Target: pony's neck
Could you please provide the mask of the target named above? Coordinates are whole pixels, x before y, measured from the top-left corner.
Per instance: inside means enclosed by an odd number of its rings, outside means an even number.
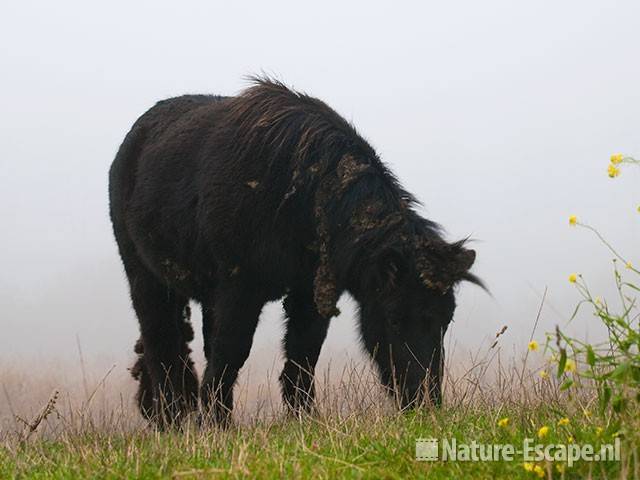
[[[337,176],[340,187],[333,190],[324,210],[324,214],[318,223],[319,229],[320,244],[326,243],[328,260],[334,271],[338,284],[353,287],[349,278],[388,249],[405,250],[411,243],[411,238],[416,229],[414,223],[418,217],[408,201],[402,197],[402,191],[368,164],[355,164],[346,169],[344,174],[340,176],[340,168]]]

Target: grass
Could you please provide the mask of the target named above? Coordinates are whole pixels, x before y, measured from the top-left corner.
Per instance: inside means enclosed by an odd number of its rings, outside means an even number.
[[[590,389],[581,386],[562,392],[555,378],[540,378],[532,366],[521,362],[509,362],[506,368],[500,357],[500,347],[494,344],[485,355],[474,357],[466,368],[450,369],[445,386],[446,402],[442,409],[423,408],[415,412],[398,413],[380,390],[367,365],[348,365],[336,380],[325,379],[319,387],[319,413],[301,418],[290,418],[269,402],[251,412],[238,409],[235,426],[227,430],[211,429],[202,430],[188,425],[181,431],[158,432],[141,421],[133,410],[129,399],[107,403],[97,398],[107,390],[104,380],[87,390],[85,399],[76,405],[61,395],[47,402],[28,419],[5,422],[0,441],[0,478],[413,478],[539,478],[537,473],[525,470],[521,456],[515,455],[514,461],[470,462],[421,462],[415,460],[415,439],[427,437],[493,444],[513,444],[520,447],[525,438],[535,438],[540,427],[549,426],[549,432],[542,443],[586,443],[597,445],[612,442],[615,435],[622,437],[621,462],[578,462],[569,469],[564,462],[535,462],[539,474],[547,478],[639,478],[639,450],[640,412],[635,408],[622,426],[596,414],[597,400]],[[559,426],[558,420],[567,417],[570,424]],[[508,425],[499,427],[498,420],[508,418]]]
[[[545,424],[553,426],[549,441],[565,442],[569,434],[578,442],[598,444],[604,439],[590,419],[572,417],[570,426],[555,428],[559,414],[550,408],[541,407],[525,413],[521,409],[507,410],[445,409],[440,411],[400,415],[382,415],[356,414],[346,418],[324,417],[256,424],[226,431],[196,431],[161,433],[150,431],[114,434],[93,431],[15,446],[4,446],[0,452],[0,477],[5,478],[23,477],[36,478],[208,478],[215,475],[224,478],[406,478],[427,476],[434,478],[493,478],[498,477],[535,478],[531,472],[525,471],[522,461],[506,462],[419,462],[414,459],[415,439],[427,436],[499,444],[510,443],[521,445],[525,437],[534,437],[538,426]],[[598,463],[579,463],[561,475],[551,463],[540,463],[550,478],[631,478],[632,467],[637,478],[637,462],[628,456],[631,448],[637,453],[637,437],[624,441],[622,462]],[[511,426],[506,428],[496,427],[498,417],[510,416]]]

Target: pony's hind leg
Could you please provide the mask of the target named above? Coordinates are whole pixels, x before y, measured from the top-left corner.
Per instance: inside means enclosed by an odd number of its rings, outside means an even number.
[[[188,343],[194,338],[189,318],[188,298],[165,286],[145,268],[138,263],[134,265],[125,263],[125,268],[129,279],[132,302],[139,321],[141,335],[135,347],[138,359],[132,370],[132,374],[139,382],[137,401],[142,414],[162,426],[180,421],[191,411],[197,408],[198,396],[198,381],[190,354]]]

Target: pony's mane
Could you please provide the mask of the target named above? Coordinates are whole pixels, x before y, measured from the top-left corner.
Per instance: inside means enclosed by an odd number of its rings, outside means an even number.
[[[352,125],[321,100],[289,88],[279,81],[264,77],[250,77],[251,86],[227,102],[226,113],[234,156],[249,161],[256,158],[264,159],[267,171],[265,176],[286,174],[288,183],[277,212],[297,198],[310,203],[316,219],[316,236],[320,257],[320,264],[316,278],[316,301],[323,314],[329,314],[337,299],[330,290],[335,284],[335,269],[331,261],[336,225],[350,224],[351,245],[363,246],[372,256],[385,249],[403,244],[404,250],[423,248],[443,257],[442,265],[432,265],[432,272],[445,278],[442,284],[431,283],[434,288],[448,288],[450,278],[460,273],[446,270],[444,256],[454,254],[463,248],[464,241],[449,244],[443,239],[441,226],[416,214],[415,207],[419,204],[413,195],[405,190],[394,175],[380,159],[373,148],[363,139]],[[464,279],[479,283],[470,273]],[[326,285],[330,286],[319,297],[318,292]],[[428,264],[417,258],[418,263]]]
[[[234,125],[233,134],[239,138],[234,143],[237,156],[251,155],[266,158],[270,169],[277,168],[275,163],[289,157],[294,161],[291,166],[292,178],[285,200],[305,187],[314,187],[319,179],[328,171],[335,170],[345,153],[358,158],[360,162],[365,162],[370,169],[368,173],[374,173],[384,185],[382,191],[384,203],[390,206],[414,208],[420,205],[413,195],[403,189],[396,177],[380,159],[375,151],[353,126],[323,101],[288,87],[280,81],[264,76],[253,76],[248,78],[251,85],[239,95],[229,100],[228,114],[230,122]],[[435,222],[417,217],[415,226],[432,235],[441,235],[441,229]]]

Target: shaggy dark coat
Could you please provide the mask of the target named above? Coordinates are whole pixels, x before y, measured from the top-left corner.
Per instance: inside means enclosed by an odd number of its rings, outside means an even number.
[[[233,405],[232,390],[238,373],[249,353],[262,305],[285,296],[287,327],[284,343],[286,361],[281,378],[284,401],[294,409],[310,408],[314,395],[313,372],[331,317],[337,314],[336,303],[342,292],[349,291],[360,305],[360,325],[364,345],[374,357],[383,383],[407,406],[417,402],[426,383],[436,403],[440,397],[441,338],[454,312],[453,285],[462,279],[477,281],[468,271],[476,255],[461,242],[450,244],[442,239],[437,225],[415,214],[413,197],[403,190],[369,144],[359,136],[353,127],[324,103],[269,80],[254,79],[254,85],[237,97],[188,95],[159,102],[137,120],[121,146],[110,170],[110,208],[114,231],[129,282],[132,301],[139,321],[141,335],[135,350],[140,355],[132,373],[140,383],[137,399],[143,414],[160,422],[175,420],[196,407],[199,396],[214,421],[226,421]],[[193,337],[187,304],[191,298],[202,304],[205,352],[208,363],[200,388],[187,345]]]

